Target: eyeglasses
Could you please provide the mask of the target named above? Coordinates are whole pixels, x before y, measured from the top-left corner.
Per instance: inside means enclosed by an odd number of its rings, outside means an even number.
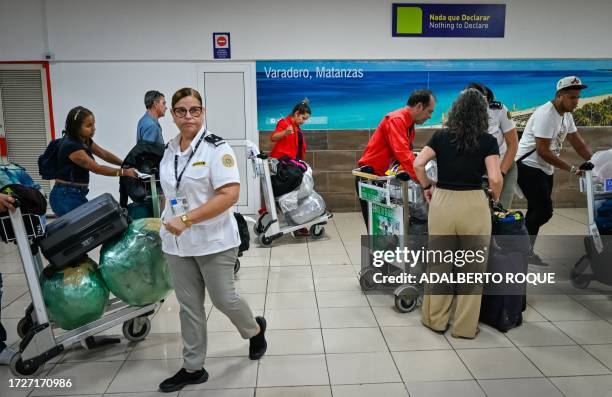
[[[177,108],[173,108],[172,110],[175,116],[179,118],[182,118],[186,117],[188,111],[192,117],[198,117],[202,114],[203,110],[203,107],[192,107],[188,109],[183,107],[179,107]]]

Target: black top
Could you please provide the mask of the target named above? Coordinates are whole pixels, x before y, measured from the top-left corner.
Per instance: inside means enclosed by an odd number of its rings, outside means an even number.
[[[455,137],[449,130],[440,130],[435,133],[427,144],[431,148],[435,151],[437,163],[438,177],[437,187],[450,190],[478,190],[482,189],[482,176],[486,173],[485,158],[491,155],[499,155],[499,148],[496,140],[493,136],[486,133],[481,134],[478,138],[478,146],[472,150],[459,153],[457,143],[453,141]]]
[[[75,140],[69,136],[65,136],[62,140],[58,152],[58,168],[57,179],[76,183],[89,184],[89,170],[88,170],[77,165],[69,159],[69,155],[74,152],[80,150],[85,150],[88,156],[93,159],[93,154],[91,148],[93,141],[90,141],[88,146],[84,142]]]

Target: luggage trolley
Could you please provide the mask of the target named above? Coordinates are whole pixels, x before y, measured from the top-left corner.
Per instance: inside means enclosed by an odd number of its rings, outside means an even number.
[[[612,198],[612,179],[603,179],[595,176],[591,170],[586,170],[584,175],[580,180],[580,190],[586,194],[587,199],[588,221],[588,227],[587,235],[584,240],[585,254],[576,263],[570,272],[570,284],[576,288],[583,289],[587,288],[591,281],[595,280],[608,285],[612,285],[612,266],[610,266],[610,255],[612,255],[612,245],[601,238],[595,219],[597,209],[595,204],[599,200],[603,200]],[[590,265],[592,273],[586,275],[585,272]]]
[[[45,219],[36,215],[22,215],[18,206],[9,212],[9,217],[2,218],[2,227],[8,243],[16,240],[32,301],[25,318],[18,323],[18,332],[22,338],[18,352],[11,358],[10,367],[15,376],[35,376],[41,373],[45,363],[62,352],[76,342],[85,341],[89,337],[123,323],[123,333],[127,340],[136,342],[144,339],[152,328],[148,317],[160,306],[160,302],[140,307],[129,306],[116,298],[109,300],[105,314],[102,318],[56,336],[49,319],[43,297],[39,278],[43,267],[42,259],[36,240],[45,234]],[[111,343],[119,342],[115,338]]]
[[[323,237],[325,230],[324,226],[328,220],[332,218],[333,214],[327,210],[320,216],[306,223],[297,225],[291,225],[280,218],[272,188],[270,162],[268,157],[264,154],[256,154],[252,153],[248,158],[251,160],[255,176],[261,178],[261,183],[266,211],[260,215],[254,228],[254,232],[258,236],[258,240],[261,245],[266,247],[271,245],[273,241],[285,235],[303,228],[309,228],[310,235],[314,240]]]
[[[416,195],[421,193],[410,187],[408,181],[401,180],[394,176],[379,176],[364,172],[359,169],[354,169],[351,174],[361,179],[358,183],[359,197],[368,202],[368,223],[367,228],[369,236],[394,236],[390,239],[394,246],[402,247],[406,246],[410,222],[409,203],[416,201]],[[420,304],[422,292],[418,286],[410,284],[402,284],[394,290],[395,304],[397,310],[404,313],[411,312]],[[370,267],[360,272],[360,284],[365,291],[375,287],[373,279],[374,274],[380,272],[380,268],[374,267]],[[391,263],[384,264],[390,274],[399,274],[405,271],[404,266]],[[370,245],[370,249],[375,249]]]

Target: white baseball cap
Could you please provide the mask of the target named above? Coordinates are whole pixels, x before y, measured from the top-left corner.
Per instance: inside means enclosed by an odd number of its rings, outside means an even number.
[[[580,89],[578,90],[584,89],[588,87],[587,85],[582,84],[581,80],[576,76],[566,76],[558,81],[557,84],[557,91],[570,87],[576,89]]]

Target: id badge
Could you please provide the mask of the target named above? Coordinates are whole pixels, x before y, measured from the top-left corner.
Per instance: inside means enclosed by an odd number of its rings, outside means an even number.
[[[169,201],[173,215],[176,216],[180,216],[188,212],[189,208],[188,203],[186,197],[180,196],[178,197],[170,198]]]

